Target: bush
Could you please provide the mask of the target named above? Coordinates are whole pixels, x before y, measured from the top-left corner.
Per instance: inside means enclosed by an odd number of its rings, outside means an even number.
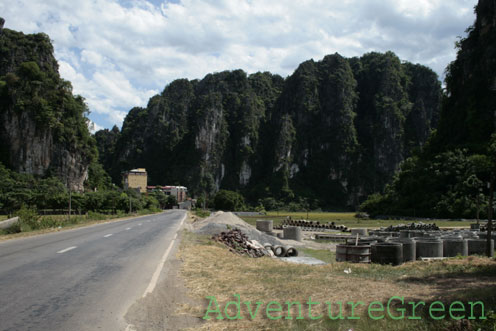
[[[387,205],[389,204],[388,203],[386,199],[383,195],[376,193],[368,196],[367,200],[362,203],[359,208],[360,211],[368,213],[370,216],[374,217],[381,214],[387,214],[388,210]]]
[[[168,209],[172,209],[173,207],[178,205],[177,198],[175,196],[171,195],[170,195],[168,196],[167,197],[166,204],[166,208]]]
[[[32,230],[35,230],[39,228],[39,224],[38,221],[40,217],[37,213],[36,210],[28,208],[24,206],[14,214],[19,217],[19,221],[20,231],[24,232]]]
[[[104,220],[108,218],[108,215],[103,214],[101,213],[90,211],[88,213],[88,220]]]
[[[245,208],[244,199],[242,195],[236,192],[232,191],[224,190],[220,190],[215,196],[214,201],[214,205],[216,210],[232,211],[236,211],[241,210]]]

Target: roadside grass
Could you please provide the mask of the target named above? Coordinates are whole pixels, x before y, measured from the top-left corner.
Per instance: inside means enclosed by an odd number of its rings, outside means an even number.
[[[402,220],[386,220],[364,219],[356,218],[354,213],[332,212],[309,212],[307,217],[307,212],[290,212],[281,211],[277,212],[269,212],[265,215],[251,216],[240,216],[243,220],[252,225],[255,225],[257,219],[272,219],[275,225],[281,224],[284,219],[289,216],[294,220],[304,219],[322,222],[320,223],[334,222],[339,225],[344,225],[350,228],[362,228],[360,227],[373,228],[386,227],[390,225],[408,224],[413,222],[412,221]],[[435,220],[430,220],[423,223],[436,223],[437,226],[442,227],[470,227],[471,222],[467,221]]]
[[[137,213],[130,214],[121,212],[114,214],[105,214],[94,212],[89,212],[85,215],[71,215],[71,218],[67,215],[39,215],[30,210],[22,210],[15,216],[20,216],[20,222],[6,229],[0,229],[0,240],[8,239],[56,231],[67,228],[71,228],[94,224],[112,220],[128,218],[156,213],[160,211],[145,210],[141,210]]]
[[[211,319],[202,324],[201,330],[235,330],[239,329],[260,330],[360,330],[464,330],[468,327],[494,330],[496,318],[496,260],[483,257],[454,258],[441,261],[407,263],[396,267],[386,265],[339,263],[334,261],[334,255],[326,250],[303,249],[303,253],[331,263],[323,266],[298,265],[271,258],[249,258],[233,254],[223,245],[215,242],[207,236],[200,236],[185,230],[178,255],[183,262],[181,269],[182,276],[191,296],[202,300],[202,306],[179,308],[178,313],[189,314],[202,318],[206,315],[207,307],[211,303],[211,310],[217,308],[211,297],[216,298],[223,320],[217,320],[218,313],[208,313]],[[485,314],[490,317],[484,321],[464,319],[459,321],[447,318],[436,321],[428,316],[428,308],[416,310],[416,315],[421,316],[421,320],[400,319],[395,321],[386,315],[383,319],[374,320],[369,317],[366,308],[370,302],[377,301],[386,306],[392,296],[405,297],[406,316],[412,315],[406,302],[426,302],[427,307],[431,302],[439,300],[447,305],[456,300],[462,301],[468,309],[467,301],[483,301]],[[235,294],[240,295],[240,310],[242,319],[228,320],[225,314],[226,302],[237,301]],[[338,301],[343,303],[343,319],[333,321],[328,318],[326,301],[332,302],[331,308],[334,315],[338,313]],[[275,317],[282,316],[276,320],[267,319],[267,308],[270,301],[281,303],[281,312],[268,312]],[[252,319],[246,301],[252,302],[251,313],[255,311],[257,301],[262,302],[257,316]],[[303,319],[296,319],[299,314],[298,305],[292,305],[289,310],[286,302],[301,302]],[[364,302],[352,314],[349,302]],[[312,306],[311,316],[307,304],[310,296],[312,301],[321,303]],[[236,304],[231,304],[226,311],[234,317]],[[394,307],[392,315],[397,316],[401,311]],[[313,320],[309,317],[321,314],[322,318]],[[351,268],[350,275],[343,271]],[[348,318],[353,316],[360,317],[355,320]]]
[[[4,220],[8,219],[8,215],[0,215],[0,221],[4,221]]]
[[[209,210],[205,210],[198,208],[192,211],[192,213],[198,217],[201,218],[205,218],[209,216],[210,216],[211,211]]]

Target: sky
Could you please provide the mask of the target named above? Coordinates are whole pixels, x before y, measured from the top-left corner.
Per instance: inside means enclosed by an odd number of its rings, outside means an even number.
[[[150,97],[162,92],[166,85],[178,78],[201,79],[208,73],[226,70],[242,69],[248,73],[267,71],[287,77],[296,69],[299,63],[312,58],[317,61],[326,55],[337,52],[346,57],[360,56],[371,51],[384,52],[393,51],[403,60],[430,66],[443,80],[445,67],[456,57],[455,43],[475,20],[474,7],[478,0],[226,0],[10,0],[2,0],[0,4],[0,15],[6,20],[5,28],[30,33],[45,32],[53,42],[61,76],[72,83],[74,93],[84,97],[91,113],[92,131],[116,125],[120,128],[128,111],[135,106],[145,107]]]

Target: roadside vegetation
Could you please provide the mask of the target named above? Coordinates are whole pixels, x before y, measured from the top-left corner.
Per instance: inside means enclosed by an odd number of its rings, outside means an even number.
[[[297,265],[270,258],[249,258],[233,254],[224,246],[207,237],[184,232],[178,258],[184,261],[181,272],[190,296],[202,303],[197,306],[186,305],[179,307],[177,313],[193,315],[204,321],[201,330],[235,330],[239,329],[266,330],[468,330],[493,330],[496,326],[496,260],[477,256],[452,258],[441,261],[407,263],[396,267],[372,264],[355,264],[336,262],[333,253],[323,250],[304,249],[302,253],[327,261],[327,265],[319,266]],[[405,318],[397,320],[390,318],[386,310],[384,318],[375,320],[369,317],[366,307],[370,302],[377,301],[386,307],[390,297],[404,297],[404,306],[391,305],[393,318],[401,315],[401,307],[407,308],[406,302],[425,302],[427,307],[434,301],[440,301],[448,308],[453,301],[461,301],[465,307],[469,307],[468,302],[483,302],[485,319],[468,319],[471,311],[454,314],[458,317],[465,314],[465,318],[457,320],[450,318],[447,310],[443,319],[435,320],[430,317],[428,309],[420,309],[416,311],[417,320],[407,319],[412,316],[409,308],[405,313]],[[237,301],[235,294],[240,296],[240,315],[243,319],[228,320],[225,309],[227,301]],[[326,301],[333,302],[331,306],[335,314],[339,311],[337,302],[343,302],[343,319],[333,321],[327,317]],[[272,311],[271,316],[280,318],[274,320],[267,318],[266,312],[269,301],[281,302],[282,311]],[[256,302],[261,302],[257,317],[251,318],[245,301],[251,301],[254,314]],[[322,318],[311,320],[307,304],[308,299],[322,304],[312,306],[311,316],[323,314]],[[302,303],[302,319],[295,319],[299,316],[298,305],[292,306],[289,315],[286,301]],[[357,306],[354,316],[346,302],[363,302],[364,306]],[[209,320],[204,320],[207,309],[216,310],[217,307],[225,319],[220,320],[217,312],[208,314]],[[231,304],[227,311],[230,316],[236,316],[236,305]],[[481,317],[481,305],[474,306],[474,316]],[[212,297],[216,298],[217,306],[212,302]],[[360,317],[353,321],[350,316]]]
[[[156,208],[150,209],[142,209],[134,213],[128,213],[120,212],[113,214],[104,214],[96,212],[89,212],[83,215],[53,215],[39,215],[36,210],[32,209],[22,208],[12,216],[19,216],[19,221],[15,224],[5,229],[0,229],[0,239],[12,238],[14,237],[23,236],[27,233],[34,234],[56,231],[61,229],[81,226],[116,219],[131,217],[156,213],[162,211]],[[1,220],[5,220],[5,217],[0,219]]]

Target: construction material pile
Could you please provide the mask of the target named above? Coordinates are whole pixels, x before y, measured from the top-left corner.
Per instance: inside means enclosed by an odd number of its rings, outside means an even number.
[[[301,227],[303,231],[332,231],[349,232],[348,228],[343,225],[338,225],[334,223],[336,222],[321,223],[318,221],[310,221],[302,219],[303,220],[292,220],[291,217],[286,217],[280,225],[274,227],[274,229],[278,229],[280,230],[286,227],[293,226]]]
[[[416,223],[406,224],[392,225],[391,225],[386,228],[381,228],[381,230],[386,231],[394,232],[398,232],[402,230],[415,230],[434,231],[438,231],[440,230],[438,226],[434,223],[430,224],[427,224],[420,222]]]
[[[258,257],[269,256],[273,256],[271,249],[268,250],[257,241],[255,240],[250,240],[240,229],[234,229],[229,231],[216,234],[211,238],[228,246],[230,251],[234,253],[242,255],[246,255],[254,258]]]
[[[232,213],[230,212],[226,212],[218,211],[218,212],[211,214],[208,218],[198,221],[193,224],[193,231],[200,234],[211,235],[217,234],[228,231],[232,229],[240,229],[244,234],[248,236],[249,240],[255,240],[261,243],[269,243],[273,245],[280,245],[282,244],[275,236],[264,233],[256,229],[251,225],[247,223]]]

